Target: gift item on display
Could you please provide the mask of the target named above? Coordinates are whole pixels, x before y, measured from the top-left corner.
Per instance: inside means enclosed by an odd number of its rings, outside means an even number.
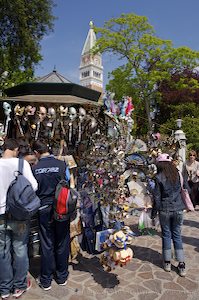
[[[108,238],[114,231],[114,229],[107,229],[105,230],[96,232],[96,239],[95,250],[101,252],[103,249],[104,251],[104,244],[108,239]]]
[[[113,269],[117,266],[121,267],[125,265],[129,262],[130,262],[133,257],[133,251],[130,247],[126,246],[132,244],[133,238],[135,235],[130,229],[128,226],[124,226],[119,230],[111,230],[109,229],[105,231],[100,232],[97,237],[96,247],[99,249],[103,249],[106,250],[102,253],[100,261],[103,266],[107,268],[107,271],[111,271]],[[104,239],[108,236],[106,240]]]

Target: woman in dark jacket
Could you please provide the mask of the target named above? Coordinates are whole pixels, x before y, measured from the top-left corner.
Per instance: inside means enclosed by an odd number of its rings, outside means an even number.
[[[173,239],[176,260],[179,261],[178,267],[178,271],[180,276],[185,276],[186,274],[185,270],[184,255],[181,233],[181,227],[183,223],[183,210],[186,208],[181,197],[181,185],[180,180],[179,173],[175,165],[171,161],[171,157],[167,154],[160,154],[157,159],[157,173],[155,181],[154,198],[154,205],[152,211],[152,218],[154,218],[159,211],[159,216],[162,234],[162,243],[163,263],[164,271],[171,272],[171,242]]]

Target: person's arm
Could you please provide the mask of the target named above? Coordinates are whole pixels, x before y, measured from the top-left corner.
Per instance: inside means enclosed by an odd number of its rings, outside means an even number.
[[[187,163],[184,163],[182,169],[182,175],[184,179],[185,177],[187,181],[188,180],[188,176],[189,176],[187,171],[186,164]]]
[[[69,169],[70,168],[66,167],[65,175],[66,181],[68,181],[69,183],[70,179],[70,174]]]
[[[25,160],[24,159],[23,174],[27,179],[28,179],[32,186],[34,191],[36,191],[38,188],[38,184],[33,174],[29,163]]]
[[[183,170],[181,174],[179,170],[180,182],[181,186],[183,181],[183,188],[187,190],[188,190],[189,194],[191,191],[191,190],[188,183],[188,173],[186,169],[186,167],[183,173]]]
[[[199,162],[197,160],[197,165],[196,176],[198,176],[199,178]]]
[[[188,174],[185,174],[185,176],[183,176],[183,188],[188,190],[188,191],[190,194],[191,190],[188,183]]]
[[[153,194],[153,204],[152,208],[151,217],[153,219],[155,218],[159,209],[161,201],[161,193],[160,184],[158,180],[156,178],[155,183],[155,187],[152,194]]]

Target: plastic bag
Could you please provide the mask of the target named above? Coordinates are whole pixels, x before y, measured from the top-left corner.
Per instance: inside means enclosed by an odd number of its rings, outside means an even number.
[[[143,210],[139,218],[138,225],[138,229],[142,230],[148,228],[152,228],[154,227],[153,224],[152,220],[149,214],[149,212],[148,212],[144,210]]]
[[[155,231],[157,231],[160,224],[159,221],[159,216],[157,215],[155,219],[152,220],[151,217],[151,210],[149,209],[147,210],[143,210],[139,218],[138,225],[138,229],[142,231],[145,229],[147,229],[148,234],[154,235],[155,233]],[[149,229],[151,230],[148,230]]]

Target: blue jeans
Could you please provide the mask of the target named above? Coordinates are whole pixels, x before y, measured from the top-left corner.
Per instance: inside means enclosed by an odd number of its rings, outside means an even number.
[[[52,206],[47,206],[49,207],[39,210],[39,234],[40,238],[41,258],[40,283],[45,287],[49,287],[54,275],[57,283],[64,283],[68,276],[68,264],[70,245],[70,221],[65,221],[61,222],[53,220],[53,210]]]
[[[27,288],[27,275],[29,267],[29,261],[28,256],[27,245],[29,233],[29,222],[25,221],[7,220],[7,228],[4,227],[4,221],[2,217],[0,219],[0,294],[3,295],[7,294],[11,292],[15,289],[23,289],[23,290]]]
[[[162,232],[162,247],[163,257],[164,261],[170,261],[172,257],[171,250],[171,240],[173,240],[174,249],[175,251],[175,256],[178,262],[184,262],[184,254],[181,235],[181,227],[183,223],[183,211],[171,212],[166,212],[160,211],[159,214],[160,223]]]

